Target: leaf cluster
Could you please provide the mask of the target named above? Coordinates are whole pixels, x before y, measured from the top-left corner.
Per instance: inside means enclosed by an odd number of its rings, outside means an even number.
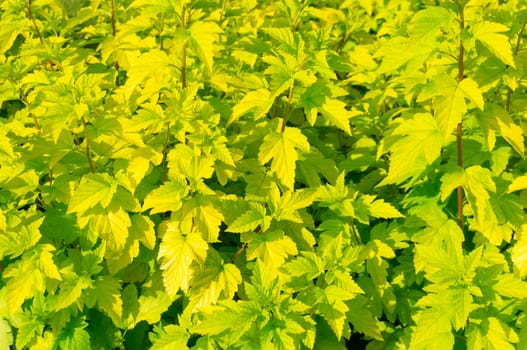
[[[527,186],[525,92],[527,3],[523,1],[449,1],[161,0],[4,0],[0,8],[0,349],[299,349],[343,349],[358,341],[368,349],[527,349]]]

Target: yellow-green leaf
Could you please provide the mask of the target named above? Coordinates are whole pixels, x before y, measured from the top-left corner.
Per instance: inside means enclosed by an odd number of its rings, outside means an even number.
[[[221,28],[216,23],[209,21],[196,21],[191,26],[189,30],[190,34],[191,42],[198,55],[206,68],[207,72],[211,73],[213,67],[214,45],[215,41],[217,41],[219,33],[223,32]]]
[[[359,112],[353,113],[345,108],[346,104],[340,100],[334,99],[327,99],[319,110],[323,117],[327,119],[329,122],[345,132],[349,135],[351,135],[351,130],[349,122],[349,119],[354,116],[360,114]]]
[[[82,214],[87,210],[97,205],[98,204],[105,208],[109,205],[113,197],[117,190],[117,185],[113,179],[107,174],[87,174],[82,179],[78,187],[73,194],[68,206],[68,213],[75,213]]]
[[[476,113],[476,116],[482,127],[485,132],[494,131],[498,132],[523,158],[525,151],[524,137],[522,128],[516,124],[507,111],[503,108],[495,104],[487,104],[484,112]]]
[[[504,63],[512,67],[515,67],[511,45],[508,36],[500,33],[508,32],[509,28],[503,24],[486,21],[479,21],[474,23],[472,30],[474,38],[479,41],[500,60]]]
[[[260,234],[252,233],[246,234],[245,239],[244,240],[248,242],[247,253],[247,259],[250,260],[258,258],[266,265],[270,268],[275,269],[279,268],[290,255],[296,255],[298,252],[295,242],[289,237],[284,235],[283,231],[275,230],[276,231],[265,232]]]
[[[163,280],[165,288],[170,297],[174,297],[177,293],[179,289],[187,291],[190,285],[189,283],[193,275],[193,271],[190,265],[195,261],[202,263],[204,262],[207,254],[208,246],[207,242],[203,239],[199,233],[193,232],[186,234],[181,233],[170,223],[163,223],[159,230],[163,236],[159,249],[158,257],[163,273]]]
[[[257,90],[248,92],[233,108],[232,112],[227,123],[229,125],[238,120],[242,116],[252,111],[254,120],[257,120],[263,117],[269,110],[273,104],[274,100],[271,95],[268,89],[261,88]]]
[[[522,190],[527,189],[527,175],[523,175],[515,178],[514,179],[507,189],[507,193],[509,193]]]
[[[420,113],[415,115],[410,119],[402,121],[392,134],[395,140],[389,149],[391,153],[388,175],[378,186],[394,183],[400,183],[409,178],[415,178],[419,175],[431,164],[439,157],[443,143],[443,136],[440,127],[434,118],[429,114]]]
[[[298,128],[286,127],[283,133],[279,132],[272,132],[265,136],[259,150],[258,157],[260,164],[265,164],[272,159],[271,170],[286,187],[293,190],[295,179],[296,162],[298,158],[297,148],[304,152],[308,152],[310,148],[308,140],[301,132]]]

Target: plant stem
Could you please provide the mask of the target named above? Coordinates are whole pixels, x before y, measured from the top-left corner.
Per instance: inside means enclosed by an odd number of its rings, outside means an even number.
[[[112,36],[115,37],[116,35],[116,22],[115,11],[115,7],[114,0],[110,0],[111,6],[111,20],[112,32]]]
[[[222,4],[220,12],[219,25],[221,28],[224,18],[225,9],[226,1],[228,0],[222,0]]]
[[[232,255],[228,262],[231,263],[233,263],[236,258],[237,257],[244,251],[247,249],[248,245],[247,241],[246,243],[245,241],[240,248]],[[254,233],[259,234],[263,233],[262,232],[261,226],[258,226],[254,231]]]
[[[291,106],[291,104],[294,88],[294,82],[292,82],[289,89],[287,104],[285,108],[285,109],[282,121],[281,129],[281,133],[284,133]]]
[[[32,15],[32,0],[28,0],[28,17],[32,22],[33,24],[38,37],[42,45],[44,43],[43,38],[39,29],[37,25],[36,21]]]
[[[514,51],[514,56],[518,56],[517,55],[520,49],[521,39],[525,31],[527,23],[527,16],[525,20],[523,23],[518,35]],[[512,94],[513,92],[512,90],[509,86],[508,88],[506,100],[506,110],[510,112],[510,107]]]
[[[342,50],[349,37],[349,35],[347,27],[344,30],[344,32],[341,37],[341,38],[338,43],[335,51],[339,54]]]
[[[184,43],[182,47],[182,63],[181,70],[182,88],[185,89],[186,87],[186,43]]]
[[[279,104],[279,100],[277,97],[274,102],[274,107],[271,115],[271,119],[275,119],[277,115],[278,111]]]
[[[115,38],[116,36],[116,24],[115,5],[114,0],[110,0],[111,6],[111,19],[112,37]],[[114,67],[117,72],[116,78],[116,86],[120,86],[119,79],[119,64],[117,60],[114,60],[114,64],[113,62]]]
[[[459,47],[458,64],[458,72],[457,79],[459,83],[463,80],[464,72],[464,47],[462,41],[462,33],[464,29],[465,24],[464,21],[464,10],[463,6],[459,5],[460,15],[459,21],[460,31]]]
[[[170,139],[170,121],[166,123],[167,125],[165,140],[162,152],[162,172],[163,170],[162,179],[162,183],[166,182],[168,174],[168,167],[167,160],[168,150],[168,146]]]
[[[181,70],[182,88],[185,89],[186,87],[186,57],[187,45],[185,41],[182,46]],[[183,29],[185,29],[187,25],[186,20],[186,6],[183,6],[182,10],[181,19],[181,24]]]
[[[53,171],[52,168],[49,168],[49,183],[50,189],[53,185],[54,179]]]
[[[160,49],[163,50],[164,50],[164,45],[163,34],[165,26],[165,13],[162,14],[161,22],[161,26],[159,38],[160,42]]]
[[[87,124],[84,118],[85,117],[81,117],[81,121],[83,125],[84,131],[84,140],[86,144],[86,154],[90,171],[91,173],[95,173],[95,169],[92,161],[90,149],[90,143],[89,134],[87,128]]]
[[[33,24],[34,27],[38,37],[41,44],[45,44],[44,43],[43,37],[39,29],[35,19],[32,14],[32,0],[28,0],[28,4],[27,13],[28,17]],[[50,70],[53,70],[53,62],[48,57],[48,62]]]
[[[459,45],[458,68],[458,72],[457,79],[458,83],[462,81],[464,76],[464,48],[462,40],[462,36],[465,24],[464,13],[464,6],[458,3],[459,11],[459,20],[460,32]],[[457,204],[458,224],[461,230],[464,231],[464,222],[463,205],[464,199],[462,186],[457,186]],[[457,163],[460,168],[463,168],[463,156],[462,133],[462,120],[457,125],[456,131],[457,149]]]
[[[463,190],[462,186],[458,186],[457,189],[458,224],[463,232],[464,225],[463,202],[464,201],[463,194]],[[457,140],[457,158],[458,162],[457,163],[460,168],[463,168],[463,162],[462,155],[463,151],[462,142],[462,124],[458,123],[456,132]]]
[[[34,124],[36,129],[40,132],[42,131],[38,121],[38,119],[36,115],[34,113],[30,112],[29,105],[27,98],[21,90],[20,90],[19,94],[20,96],[20,100],[28,110],[29,111],[28,113],[32,116]]]
[[[248,245],[247,243],[243,243],[241,247],[232,255],[228,262],[229,263],[233,263],[236,258],[246,249]]]
[[[41,132],[41,128],[39,124],[38,120],[35,114],[33,113],[31,113],[31,114],[33,118],[34,124],[36,128],[39,132]]]
[[[351,224],[352,231],[354,236],[355,242],[358,245],[356,246],[360,246],[361,245],[361,241],[360,234],[358,233],[354,223],[353,221]]]

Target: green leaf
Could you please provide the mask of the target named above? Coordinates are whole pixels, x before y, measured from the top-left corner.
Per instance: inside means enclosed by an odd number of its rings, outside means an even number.
[[[154,333],[150,333],[150,340],[152,341],[152,345],[151,349],[160,350],[184,349],[188,349],[187,344],[188,340],[190,336],[186,330],[181,327],[177,325],[168,325],[163,327],[161,326],[156,326],[154,329]]]
[[[176,211],[182,207],[182,199],[188,194],[188,189],[184,182],[173,178],[173,180],[166,182],[158,188],[148,193],[144,201],[142,209],[145,210],[151,209],[150,212],[152,214],[172,211]]]
[[[474,214],[475,220],[473,224],[475,230],[479,232],[493,244],[499,245],[504,240],[509,241],[510,230],[499,225],[498,218],[495,212],[495,208],[491,202],[491,193],[496,192],[496,185],[489,170],[480,166],[471,166],[463,171],[459,169],[455,172],[447,173],[441,178],[441,196],[442,200],[446,199],[456,187],[462,186],[465,194]]]
[[[309,154],[300,155],[297,162],[298,170],[301,176],[300,181],[303,181],[310,187],[316,188],[322,185],[323,182],[335,183],[339,173],[334,161],[331,159],[324,157],[319,151],[312,147]]]
[[[442,285],[445,288],[456,284],[458,280],[464,278],[465,268],[463,256],[460,242],[450,247],[444,248],[442,246],[447,244],[442,244],[438,242],[431,244],[420,244],[416,245],[416,254],[415,259],[416,271],[424,270],[426,279],[438,285]]]
[[[345,301],[352,300],[356,294],[348,291],[335,285],[330,285],[322,291],[321,299],[319,303],[317,303],[321,314],[328,323],[339,341],[342,337],[346,319],[346,313],[350,310]]]
[[[512,274],[504,274],[499,277],[497,282],[491,287],[498,293],[503,296],[516,299],[522,299],[527,298],[527,282],[522,281],[519,277],[517,277]]]
[[[470,314],[476,307],[473,301],[474,301],[469,289],[463,286],[457,286],[443,290],[441,286],[433,287],[439,291],[436,293],[430,292],[425,296],[420,299],[417,303],[418,306],[427,306],[437,310],[447,317],[448,317],[455,330],[465,329]]]
[[[85,329],[88,324],[81,318],[76,318],[71,321],[68,324],[65,328],[61,330],[56,339],[56,344],[62,349],[72,349],[87,350],[91,349],[90,342],[90,336]]]
[[[120,207],[118,210],[114,211],[109,210],[99,211],[95,211],[89,216],[78,218],[79,226],[82,228],[89,224],[89,229],[95,234],[100,236],[106,242],[108,249],[115,251],[121,250],[126,244],[129,233],[129,228],[132,224],[129,214]]]
[[[0,54],[3,54],[11,48],[17,36],[21,33],[24,26],[23,22],[13,21],[14,22],[5,21],[2,26],[0,30],[0,43],[2,43],[0,46]]]
[[[57,293],[49,297],[49,304],[57,311],[68,307],[79,300],[84,290],[91,286],[92,282],[91,279],[83,276],[79,276],[73,271],[72,266],[69,266],[60,270],[63,276],[63,280]]]
[[[465,97],[472,101],[480,110],[484,110],[484,99],[481,91],[477,83],[473,79],[469,78],[464,78],[459,84],[459,89],[461,90]]]
[[[154,152],[149,148],[144,147],[134,150],[131,155],[131,159],[129,159],[126,170],[129,186],[126,186],[127,190],[129,188],[131,192],[135,191],[140,182],[144,179],[150,168],[150,163],[159,164],[161,161],[162,155]]]
[[[453,80],[449,79],[452,83],[449,88],[442,90],[440,95],[433,100],[433,104],[438,125],[445,139],[455,130],[457,125],[462,121],[462,117],[466,113],[467,109],[465,101],[465,95],[459,84],[455,84]]]
[[[305,89],[301,96],[300,100],[305,110],[307,120],[311,126],[314,126],[316,121],[319,110],[332,95],[330,88],[325,84],[317,82]],[[346,123],[348,128],[350,124]],[[338,119],[338,116],[334,118]]]
[[[348,349],[344,343],[344,339],[339,340],[327,322],[323,319],[319,319],[317,322],[317,329],[315,343],[313,349],[316,350],[324,350],[328,349],[337,350],[344,350]]]
[[[231,300],[220,301],[219,306],[212,306],[203,310],[204,315],[204,319],[195,326],[192,331],[199,334],[212,336],[217,335],[222,335],[222,344],[230,345],[239,344],[239,339],[245,335],[261,315],[261,308],[253,302],[245,301],[241,301],[235,302]]]
[[[324,272],[325,264],[323,260],[319,256],[312,252],[302,252],[302,256],[299,256],[293,259],[282,266],[282,269],[286,271],[288,276],[297,277],[305,275],[306,279],[312,280],[316,278]]]
[[[293,85],[295,77],[295,71],[298,63],[294,57],[281,51],[281,55],[276,56],[272,55],[266,55],[261,58],[268,66],[263,73],[271,76],[271,97],[273,100],[279,96]]]
[[[0,349],[4,350],[8,350],[12,347],[10,347],[13,343],[13,335],[11,327],[8,323],[4,318],[0,317]]]
[[[418,313],[415,317],[416,326],[412,335],[410,348],[414,350],[424,350],[433,348],[440,349],[452,349],[454,345],[454,337],[448,317],[441,312],[434,309],[427,309]]]
[[[139,305],[139,309],[135,319],[136,324],[144,320],[150,324],[155,324],[159,322],[163,313],[168,310],[172,302],[171,298],[163,291],[157,291],[153,293],[143,293],[138,299]]]
[[[408,25],[408,34],[412,39],[435,40],[441,29],[448,29],[454,19],[452,12],[448,11],[446,8],[437,6],[431,6],[415,13]]]
[[[398,218],[405,217],[397,209],[390,204],[385,202],[383,199],[376,199],[376,196],[368,195],[361,195],[356,201],[353,205],[356,212],[365,211],[369,216],[377,218]]]
[[[170,59],[164,51],[152,49],[138,57],[127,72],[127,78],[126,85],[133,88],[140,84],[142,84],[146,79],[151,78],[155,80],[163,81],[163,76],[166,72],[166,70],[170,63]]]
[[[467,341],[467,350],[487,349],[502,350],[514,350],[515,346],[511,342],[515,343],[518,341],[517,336],[514,331],[505,324],[495,317],[492,316],[481,320],[479,323],[471,323],[468,328],[466,333]]]
[[[53,260],[52,252],[56,250],[54,246],[47,244],[42,244],[38,246],[38,253],[36,254],[38,257],[35,264],[38,269],[43,272],[46,277],[60,281],[62,279],[57,267],[57,266]]]
[[[123,302],[121,298],[121,287],[119,282],[115,277],[109,276],[101,276],[95,280],[93,289],[89,293],[96,301],[99,308],[107,314],[114,322],[114,324],[119,325],[123,311]]]
[[[299,33],[294,33],[290,27],[267,27],[265,28],[261,28],[261,31],[268,35],[277,42],[291,54],[296,53],[298,47],[301,41],[303,46],[303,41],[300,40],[302,39],[296,35]]]
[[[362,333],[367,336],[377,340],[383,340],[381,332],[380,322],[376,319],[372,313],[367,307],[367,298],[362,296],[358,295],[351,300],[346,302],[349,309],[346,315],[348,320],[352,323],[355,331]]]
[[[488,131],[496,131],[523,157],[525,152],[525,148],[523,132],[522,128],[514,122],[507,111],[503,108],[495,104],[488,104],[484,112],[477,113],[476,116],[486,134],[487,138],[491,137]]]
[[[45,279],[42,272],[35,268],[34,261],[26,255],[23,256],[28,258],[19,259],[15,263],[11,264],[3,271],[2,276],[3,279],[8,279],[4,288],[6,288],[6,296],[9,302],[8,306],[11,311],[18,310],[26,299],[31,298],[38,293],[44,291],[45,287],[44,283]]]
[[[37,245],[42,236],[39,228],[40,228],[45,218],[41,217],[30,217],[20,220],[19,224],[13,227],[5,227],[0,230],[0,257],[9,256],[13,258],[17,257]]]
[[[189,180],[190,184],[193,188],[197,188],[204,178],[205,179],[210,178],[214,171],[214,166],[215,158],[211,155],[205,155],[196,147],[193,148],[185,144],[179,143],[168,154],[168,160],[169,176],[177,178],[183,175]]]
[[[220,226],[224,219],[223,214],[218,210],[218,205],[213,202],[214,197],[205,195],[195,195],[187,200],[181,210],[175,214],[180,221],[189,223],[194,231],[200,233],[207,242],[217,242],[220,231]]]
[[[163,279],[164,285],[169,296],[173,298],[180,289],[184,291],[188,290],[190,281],[193,275],[193,271],[190,265],[195,261],[202,263],[204,262],[207,254],[208,246],[207,242],[203,239],[199,233],[192,232],[187,234],[183,234],[170,223],[164,222],[159,230],[162,234],[162,240],[159,249],[158,257],[163,271]]]
[[[99,204],[103,208],[107,208],[117,190],[117,185],[113,179],[107,174],[89,174],[84,175],[78,187],[74,192],[72,197],[68,205],[68,209],[67,213],[75,213],[82,214],[89,209],[94,207]]]
[[[504,63],[512,67],[516,67],[514,62],[511,44],[510,45],[509,38],[504,34],[500,34],[498,33],[508,32],[509,28],[503,24],[486,21],[481,21],[475,23],[471,29],[474,38],[480,42],[493,54]]]
[[[297,211],[310,206],[317,196],[317,192],[316,189],[301,189],[293,192],[285,192],[278,203],[270,203],[270,207],[274,209],[272,213],[276,220],[287,220],[299,223],[303,223],[302,219]]]
[[[309,152],[310,145],[307,139],[298,128],[286,127],[283,133],[277,132],[272,132],[265,136],[262,143],[259,148],[258,159],[261,165],[268,163],[272,158],[271,171],[276,174],[278,178],[288,189],[292,190],[295,182],[295,178],[296,162],[298,158],[297,148],[304,152]]]
[[[229,118],[227,125],[229,125],[236,121],[242,116],[252,111],[254,120],[258,120],[262,118],[269,110],[273,106],[274,101],[268,89],[259,89],[257,90],[248,92],[244,96],[232,109],[232,113]]]
[[[522,190],[527,189],[527,175],[522,175],[524,176],[519,176],[514,178],[512,182],[507,189],[507,193],[509,193]]]
[[[266,209],[262,205],[256,204],[251,204],[251,208],[247,211],[238,217],[233,223],[228,226],[227,231],[230,232],[240,233],[252,231],[259,226],[265,231],[268,227],[270,223],[270,219],[266,215]]]
[[[454,172],[445,174],[442,178],[441,193],[441,199],[444,201],[453,190],[459,186],[463,186],[470,196],[476,203],[476,205],[482,206],[487,205],[482,202],[489,198],[488,191],[495,192],[496,190],[496,186],[492,178],[491,172],[487,169],[480,166],[472,166],[463,170],[459,169]]]
[[[337,178],[335,182],[335,186],[328,184],[324,186],[320,186],[318,189],[318,196],[317,200],[322,203],[322,205],[328,207],[333,204],[338,203],[347,198],[349,192],[348,188],[345,183],[345,172],[342,172]]]
[[[423,65],[431,55],[437,48],[434,42],[430,40],[416,40],[412,38],[407,38],[399,36],[395,36],[381,46],[375,54],[374,58],[382,57],[382,62],[376,73],[381,74],[390,73],[404,67],[407,72],[411,73],[422,68]]]
[[[378,186],[402,182],[409,178],[416,179],[421,173],[425,171],[427,166],[431,164],[439,157],[443,143],[443,136],[440,127],[434,118],[429,114],[420,114],[415,115],[410,119],[402,121],[395,129],[392,134],[394,141],[389,147],[391,154],[388,175]]]
[[[203,238],[208,242],[218,242],[220,231],[220,226],[222,223],[224,218],[222,213],[211,203],[204,203],[196,208],[197,213],[195,217],[196,230],[201,233]]]
[[[201,60],[204,64],[207,72],[211,74],[213,66],[214,46],[215,41],[218,39],[218,35],[224,31],[215,23],[210,21],[195,21],[189,29],[190,37],[190,42],[196,51]]]
[[[138,237],[143,244],[143,245],[152,250],[155,248],[156,240],[156,235],[154,229],[154,224],[150,218],[146,216],[138,215],[133,215],[131,218],[131,222],[132,224],[129,230],[131,236]]]
[[[520,237],[516,241],[513,246],[512,251],[511,257],[515,274],[521,278],[525,277],[527,274],[527,235],[525,234],[526,230],[526,226],[522,226],[522,233]]]
[[[16,347],[20,349],[27,348],[28,344],[30,344],[37,335],[42,334],[44,326],[39,320],[29,318],[25,315],[18,320],[17,324]]]
[[[218,253],[214,250],[208,250],[207,259],[201,269],[197,271],[195,277],[191,280],[190,303],[194,308],[201,308],[214,304],[222,297],[225,299],[231,299],[238,290],[238,285],[243,281],[239,269],[234,265],[229,263],[225,264]]]
[[[256,233],[247,233],[242,236],[242,240],[248,242],[247,252],[246,252],[248,260],[259,259],[271,269],[278,269],[290,255],[294,255],[298,254],[297,247],[293,240],[289,237],[285,236],[283,232],[279,230],[275,230],[258,234]]]
[[[363,113],[357,112],[353,113],[345,108],[346,104],[340,100],[334,99],[327,99],[324,103],[319,110],[323,117],[331,123],[351,136],[351,130],[349,120],[352,117]]]

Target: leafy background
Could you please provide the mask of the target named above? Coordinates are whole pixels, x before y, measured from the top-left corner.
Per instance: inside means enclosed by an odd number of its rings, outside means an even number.
[[[446,1],[166,0],[3,0],[0,5],[0,349],[346,349],[527,349],[527,215],[527,165],[525,158],[527,52],[524,43],[527,9],[526,1],[460,0]]]

